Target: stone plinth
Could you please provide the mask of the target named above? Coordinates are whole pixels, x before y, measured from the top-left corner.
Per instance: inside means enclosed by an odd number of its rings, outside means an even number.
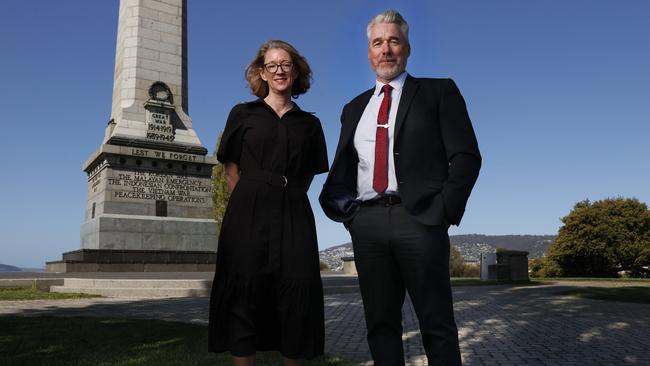
[[[342,258],[343,264],[343,272],[346,274],[352,275],[356,275],[358,274],[356,268],[354,257],[344,257]]]
[[[489,263],[492,256],[487,256],[484,262],[488,270],[487,280],[508,281],[529,281],[528,270],[528,252],[524,251],[504,250],[499,250],[496,254],[496,264]]]
[[[88,174],[87,204],[85,218],[87,222],[103,214],[170,217],[198,219],[212,219],[212,200],[211,169],[217,162],[215,157],[188,153],[111,145],[105,144],[84,164],[84,169]]]
[[[508,266],[509,270],[508,272],[510,281],[529,281],[528,268],[528,252],[524,251],[506,250],[508,251],[497,251],[497,263]]]
[[[197,219],[182,219],[176,218],[121,215],[113,215],[107,214],[83,223],[81,230],[81,249],[135,250],[196,251],[205,251],[216,252],[217,238],[217,228],[213,220]]]
[[[216,253],[209,251],[170,251],[148,250],[99,250],[84,249],[65,253],[62,261],[46,262],[46,272],[211,272],[215,271]]]
[[[493,275],[491,276],[489,272],[489,266],[497,264],[497,258],[496,253],[482,253],[480,259],[480,277],[482,281],[495,280],[497,276]]]
[[[109,145],[105,144],[91,157],[84,168],[88,173],[87,209],[81,231],[81,249],[136,250],[178,250],[217,251],[217,228],[212,216],[212,201],[211,168],[216,162],[215,157],[179,152]]]

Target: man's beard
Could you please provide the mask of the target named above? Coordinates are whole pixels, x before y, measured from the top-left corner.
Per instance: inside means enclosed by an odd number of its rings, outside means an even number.
[[[380,65],[375,71],[377,75],[378,76],[383,79],[387,80],[391,80],[398,76],[403,72],[405,68],[404,65],[396,64],[392,66],[382,66]]]

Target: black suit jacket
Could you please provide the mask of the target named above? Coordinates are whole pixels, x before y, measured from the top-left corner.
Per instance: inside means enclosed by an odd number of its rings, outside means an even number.
[[[407,211],[425,225],[458,225],[463,215],[467,201],[480,171],[481,158],[476,139],[463,98],[452,79],[413,78],[409,75],[406,80],[397,111],[394,135],[394,151],[395,171],[400,195]],[[353,140],[359,120],[373,92],[373,88],[358,96],[344,106],[341,117],[341,131],[335,157],[319,199],[325,214],[334,221],[344,222],[352,219],[358,209],[357,192],[357,171],[358,159]]]

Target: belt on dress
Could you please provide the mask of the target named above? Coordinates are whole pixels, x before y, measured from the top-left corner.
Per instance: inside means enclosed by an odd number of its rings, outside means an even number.
[[[267,184],[273,188],[271,193],[266,197],[269,201],[268,212],[270,229],[268,243],[269,247],[268,254],[268,263],[262,271],[268,273],[278,273],[282,267],[282,248],[283,238],[292,233],[285,233],[284,230],[282,208],[284,204],[285,192],[289,189],[298,189],[305,193],[311,181],[309,178],[301,177],[288,177],[282,174],[264,170],[254,169],[241,170],[240,178],[246,180],[254,181]]]
[[[288,177],[279,173],[264,170],[252,169],[248,169],[241,172],[241,178],[244,179],[265,183],[271,186],[281,188],[298,188],[305,187],[309,184],[307,178]]]

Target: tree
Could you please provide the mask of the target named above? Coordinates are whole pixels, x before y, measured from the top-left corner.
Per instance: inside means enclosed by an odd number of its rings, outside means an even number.
[[[228,186],[225,177],[225,173],[224,164],[218,163],[212,168],[213,210],[213,216],[217,223],[218,227],[220,231],[229,197]],[[214,153],[215,157],[221,141],[222,133],[220,133],[217,142],[216,148]]]
[[[536,278],[543,277],[541,273],[543,266],[543,258],[532,258],[528,260],[528,262],[530,277],[532,277]]]
[[[450,277],[462,277],[464,273],[465,266],[465,262],[459,250],[454,247],[455,246],[450,246],[450,254],[449,267]]]
[[[450,250],[450,258],[449,267],[450,277],[480,277],[480,269],[478,265],[467,264],[464,259],[461,253],[458,249],[451,245]]]
[[[322,260],[319,260],[319,263],[320,271],[329,271],[330,269],[329,265]]]
[[[616,277],[619,271],[629,271],[632,276],[647,276],[647,267],[650,263],[650,212],[646,204],[634,199],[610,198],[601,201],[591,202],[587,200],[577,203],[569,214],[561,219],[564,225],[560,228],[558,236],[549,248],[547,266],[558,266],[562,276],[574,277],[578,276],[595,277]]]
[[[542,257],[540,258],[535,258],[529,259],[529,263],[530,277],[536,278],[553,277],[560,277],[562,273],[561,269],[556,262],[552,261],[547,257]]]

